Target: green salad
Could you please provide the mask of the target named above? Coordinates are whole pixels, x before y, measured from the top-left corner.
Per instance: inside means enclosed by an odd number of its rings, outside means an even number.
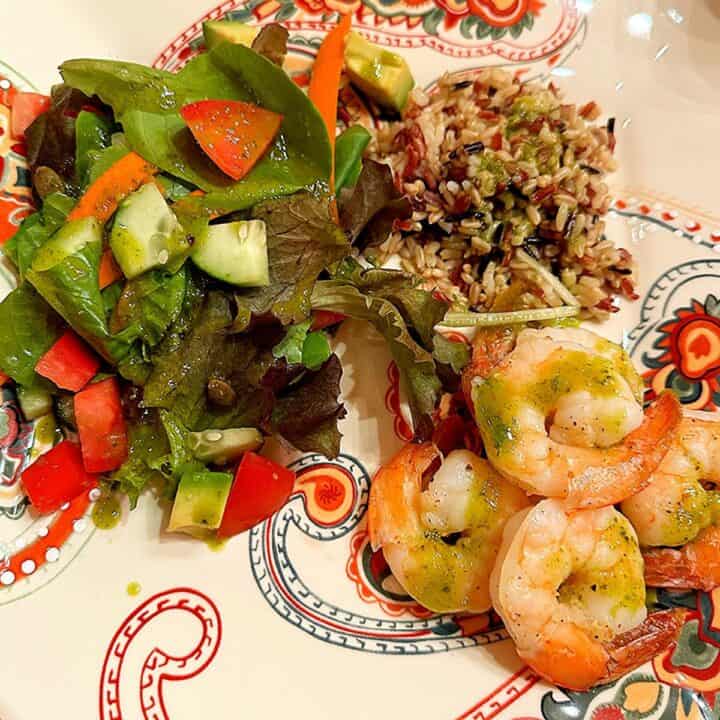
[[[103,493],[94,510],[97,524],[108,527],[118,519],[123,496],[133,509],[145,490],[172,504],[169,529],[204,536],[231,536],[270,516],[292,493],[293,473],[259,454],[265,437],[274,434],[298,450],[337,456],[342,441],[338,423],[346,413],[340,394],[342,367],[332,348],[333,331],[346,317],[366,321],[380,331],[400,371],[419,437],[430,434],[444,367],[460,368],[468,356],[465,346],[435,335],[434,326],[446,315],[447,303],[418,288],[415,278],[403,273],[369,266],[357,254],[368,234],[385,233],[411,210],[395,188],[389,167],[362,158],[371,135],[361,126],[337,127],[338,82],[343,71],[367,94],[391,111],[400,110],[413,83],[405,62],[358,37],[347,43],[349,19],[329,34],[318,53],[308,94],[282,70],[288,33],[278,25],[252,29],[218,21],[207,27],[207,49],[176,74],[135,64],[107,60],[71,59],[59,67],[62,80],[38,106],[37,116],[23,130],[38,208],[2,249],[17,271],[18,285],[0,304],[0,368],[15,385],[26,419],[50,418],[56,429],[55,446],[23,471],[24,488],[36,512],[49,513],[97,485]]]

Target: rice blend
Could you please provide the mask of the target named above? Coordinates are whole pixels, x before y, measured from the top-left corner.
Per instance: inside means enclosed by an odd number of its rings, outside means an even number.
[[[372,158],[391,163],[398,187],[410,197],[414,211],[411,219],[401,223],[375,252],[378,262],[397,254],[404,269],[422,276],[427,288],[439,291],[457,306],[482,311],[550,307],[564,305],[571,293],[583,309],[583,317],[603,318],[617,309],[614,297],[636,298],[636,267],[630,252],[615,247],[605,236],[603,218],[611,204],[604,176],[615,169],[613,121],[602,127],[595,124],[602,111],[593,101],[581,107],[564,103],[557,87],[523,83],[506,71],[487,68],[470,80],[456,81],[445,75],[432,95],[416,88],[400,121],[380,125],[371,148]]]

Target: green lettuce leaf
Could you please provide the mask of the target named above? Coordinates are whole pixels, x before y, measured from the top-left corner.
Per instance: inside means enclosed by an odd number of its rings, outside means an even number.
[[[464,342],[451,340],[439,333],[435,333],[433,340],[434,347],[433,356],[437,362],[450,367],[457,374],[461,373],[470,360],[470,347]]]
[[[210,427],[223,428],[245,426],[259,427],[269,414],[271,397],[267,391],[252,384],[248,376],[249,369],[259,359],[260,351],[248,335],[231,333],[232,315],[230,300],[223,292],[210,291],[198,308],[191,328],[187,334],[171,333],[152,356],[153,370],[145,386],[144,401],[147,406],[161,408],[172,411],[178,421],[191,430],[201,430]],[[210,404],[207,395],[208,380],[215,378],[225,382],[234,390],[235,398],[231,406],[215,407]]]
[[[42,379],[36,374],[34,369],[38,361],[59,337],[63,330],[64,323],[28,283],[24,283],[9,293],[0,304],[0,369],[24,387],[31,387],[40,383]]]
[[[291,194],[301,189],[328,182],[331,166],[330,144],[322,118],[308,98],[292,81],[283,70],[243,45],[224,43],[195,58],[177,74],[130,63],[101,60],[71,60],[61,66],[61,73],[66,83],[90,95],[96,95],[113,109],[131,147],[146,159],[172,175],[202,188],[208,195],[184,199],[186,213],[201,214],[215,212],[222,214],[249,207],[269,197]],[[204,99],[223,99],[247,101],[283,115],[282,127],[271,148],[246,177],[236,183],[220,172],[200,149],[178,112],[185,104]]]
[[[272,350],[273,356],[277,359],[284,358],[289,365],[300,364],[311,370],[318,370],[332,355],[327,335],[321,331],[310,332],[311,322],[307,321],[303,323],[288,326],[285,337]]]
[[[349,248],[346,238],[340,229],[330,220],[327,200],[318,199],[307,193],[298,193],[290,198],[267,201],[253,208],[253,217],[264,221],[266,225],[270,279],[269,286],[237,291],[238,317],[236,329],[245,329],[252,315],[271,313],[284,324],[302,322],[308,317],[310,310],[310,298],[313,286],[319,274],[343,258]]]
[[[432,432],[431,415],[436,406],[441,388],[432,355],[414,340],[399,310],[390,300],[378,295],[362,292],[356,287],[340,280],[317,281],[312,296],[313,309],[326,310],[342,313],[350,317],[370,322],[387,341],[389,350],[399,370],[408,398],[413,417],[415,432],[418,437],[427,438]]]

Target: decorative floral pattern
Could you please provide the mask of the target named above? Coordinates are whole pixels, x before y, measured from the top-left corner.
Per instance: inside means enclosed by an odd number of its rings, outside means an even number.
[[[541,0],[364,0],[247,0],[226,0],[178,37],[155,61],[155,67],[178,69],[202,48],[202,22],[223,17],[247,23],[262,24],[273,21],[282,21],[291,32],[301,31],[310,38],[328,29],[336,22],[338,13],[354,13],[354,27],[376,42],[393,47],[414,48],[424,47],[454,58],[487,58],[526,64],[544,59],[557,61],[557,52],[578,35],[585,24],[573,0],[559,0],[553,4]],[[295,37],[291,37],[290,49],[294,49]]]

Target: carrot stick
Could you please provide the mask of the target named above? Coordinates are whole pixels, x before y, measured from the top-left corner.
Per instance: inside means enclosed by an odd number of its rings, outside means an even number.
[[[99,286],[101,290],[107,287],[123,277],[123,274],[115,260],[111,250],[108,247],[102,254],[99,267]]]
[[[314,64],[308,93],[311,100],[316,106],[325,123],[330,141],[332,158],[332,168],[330,180],[330,189],[334,194],[334,150],[337,120],[337,108],[339,92],[340,79],[344,62],[344,53],[345,39],[350,29],[352,20],[351,14],[346,14],[341,19],[337,26],[327,34],[320,47]]]
[[[105,222],[113,215],[120,201],[143,184],[150,182],[159,169],[134,152],[130,152],[119,160],[107,170],[90,185],[68,217],[68,222],[92,216],[96,217],[100,222]]]

